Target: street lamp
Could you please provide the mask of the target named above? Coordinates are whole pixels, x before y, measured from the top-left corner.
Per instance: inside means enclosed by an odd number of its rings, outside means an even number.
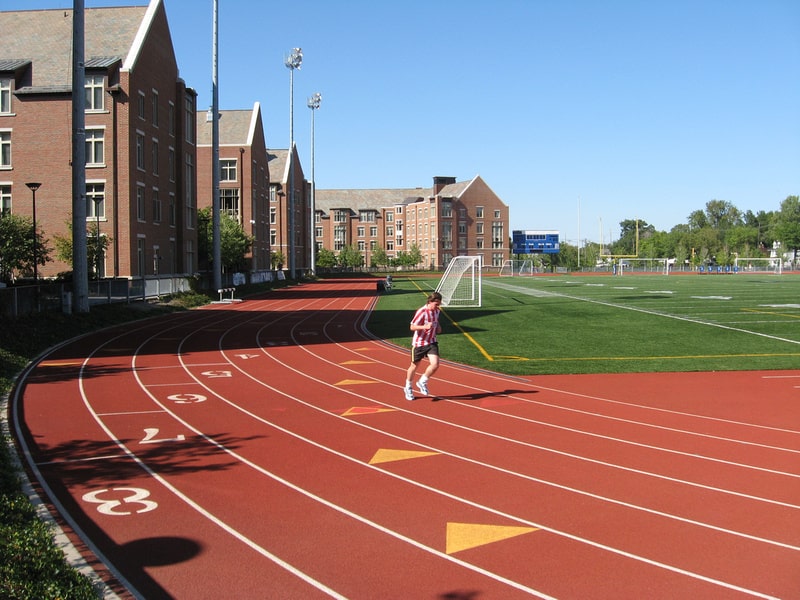
[[[37,243],[36,207],[36,192],[42,184],[38,182],[29,182],[25,184],[32,192],[32,207],[33,229],[33,253],[34,283],[38,284],[38,266]]]
[[[295,69],[299,70],[302,63],[303,56],[301,48],[293,48],[291,53],[285,60],[285,65],[290,71],[290,134],[289,157],[289,186],[288,213],[289,243],[289,269],[291,278],[295,279],[295,251],[294,212],[295,208],[294,187],[294,180],[293,149],[294,145],[293,122],[293,75]]]
[[[315,133],[315,111],[320,108],[322,96],[319,92],[315,92],[308,100],[307,104],[311,111],[312,118],[311,123],[311,186],[310,215],[310,267],[312,274],[315,273],[315,252],[316,248],[315,235]]]

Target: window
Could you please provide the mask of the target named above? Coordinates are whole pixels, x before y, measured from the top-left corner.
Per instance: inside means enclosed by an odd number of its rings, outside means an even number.
[[[169,167],[168,165],[169,173],[169,180],[174,183],[176,176],[176,159],[175,150],[173,147],[169,147],[168,155]]]
[[[95,219],[105,219],[105,183],[91,183],[87,182],[86,187],[86,210],[87,220]]]
[[[10,168],[12,165],[11,138],[11,131],[0,131],[0,168]]]
[[[190,143],[194,143],[194,130],[195,126],[194,103],[191,97],[187,96],[185,99],[185,140]]]
[[[476,218],[480,219],[484,218],[484,207],[482,206],[477,206],[476,209]]]
[[[494,213],[494,218],[497,219],[501,218],[501,211],[499,210],[495,210]]]
[[[187,153],[185,157],[185,178],[184,182],[185,194],[184,200],[185,216],[185,226],[190,229],[195,228],[195,199],[194,194],[195,170],[192,155]]]
[[[159,100],[159,95],[156,90],[152,90],[151,102],[152,112],[152,124],[157,128],[159,124],[159,106],[158,108]]]
[[[493,222],[492,227],[492,248],[496,249],[499,248],[503,248],[506,242],[504,240],[504,228],[502,222]]]
[[[318,238],[322,238],[324,234],[323,229],[323,227],[315,227],[315,237]]]
[[[154,223],[160,223],[162,219],[162,206],[159,195],[159,191],[156,187],[152,192],[152,218]]]
[[[142,186],[138,186],[136,191],[137,197],[137,219],[141,221],[145,221],[145,188]]]
[[[137,168],[141,170],[145,170],[145,136],[140,132],[136,132],[136,160]]]
[[[220,159],[220,181],[231,181],[233,182],[237,181],[237,161],[234,159]]]
[[[11,105],[12,98],[11,89],[11,80],[9,79],[0,78],[0,114],[11,114],[12,110]]]
[[[88,111],[100,111],[104,110],[104,75],[87,75],[85,79],[85,109]]]
[[[220,207],[221,211],[228,214],[239,222],[241,221],[241,215],[239,199],[239,190],[235,188],[222,188],[220,191]]]
[[[357,229],[357,237],[364,237],[365,233],[365,227],[363,226],[358,226]]]
[[[270,207],[269,222],[271,224],[276,224],[277,220],[276,221],[277,213],[277,209],[274,207]]]
[[[375,217],[375,211],[371,210],[360,210],[359,213],[359,220],[363,222],[375,222],[376,218]]]
[[[157,139],[153,138],[152,140],[151,151],[152,172],[155,176],[159,174],[159,144]]]
[[[270,245],[274,247],[275,246],[277,245],[277,233],[275,229],[271,229],[270,232]]]
[[[144,92],[139,91],[138,96],[137,107],[138,113],[138,117],[143,120],[145,119],[145,110],[146,100]]]
[[[370,229],[370,237],[377,237],[378,233],[378,229],[377,226],[371,226]]]
[[[476,224],[476,234],[479,235],[483,235],[484,233],[484,224],[481,222],[477,223]]]
[[[271,203],[277,201],[277,186],[271,185],[269,189],[269,200]]]
[[[186,257],[185,272],[190,273],[194,271],[195,260],[195,256],[194,245],[193,240],[187,240],[186,245]]]
[[[448,200],[446,201],[442,201],[441,208],[441,216],[447,218],[452,217],[452,203]]]
[[[11,185],[0,185],[0,217],[11,213],[12,205],[11,201],[12,201],[11,189]]]
[[[86,162],[87,166],[100,165],[104,164],[104,129],[86,129],[85,138],[85,144]]]
[[[177,212],[176,209],[176,199],[174,193],[169,193],[169,225],[174,228],[176,225]],[[174,268],[172,272],[175,272]]]

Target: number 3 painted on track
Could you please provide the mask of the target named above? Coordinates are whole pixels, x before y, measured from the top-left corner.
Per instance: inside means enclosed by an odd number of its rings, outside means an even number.
[[[131,515],[132,511],[126,511],[114,510],[125,504],[137,504],[143,507],[132,512],[143,513],[151,511],[157,508],[158,504],[151,500],[145,500],[149,495],[149,491],[139,488],[118,487],[118,488],[104,489],[86,493],[82,496],[82,500],[92,503],[98,504],[97,511],[103,514],[115,516]],[[110,499],[106,500],[99,497],[101,495],[109,492],[130,492],[129,494],[117,499]]]

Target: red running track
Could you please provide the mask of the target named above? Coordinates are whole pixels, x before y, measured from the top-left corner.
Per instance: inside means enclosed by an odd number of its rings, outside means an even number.
[[[131,323],[76,339],[47,353],[24,373],[11,400],[11,421],[32,475],[73,538],[110,570],[121,596],[148,598],[431,598],[473,600],[496,598],[800,598],[800,371],[509,377],[445,362],[430,386],[439,397],[406,401],[401,390],[409,352],[371,337],[364,326],[375,300],[373,281],[327,281],[277,291],[265,297]],[[440,341],[446,358],[448,337]]]

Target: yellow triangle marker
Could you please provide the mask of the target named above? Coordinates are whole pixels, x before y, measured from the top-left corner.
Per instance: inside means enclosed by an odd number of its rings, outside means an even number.
[[[374,464],[419,458],[436,455],[440,453],[425,451],[407,451],[401,450],[379,449],[368,463],[370,464]]]
[[[370,364],[374,362],[375,361],[361,360],[351,360],[340,363],[340,364],[344,365],[361,364]]]
[[[488,525],[462,523],[447,523],[446,553],[451,554],[472,548],[507,539],[535,531],[538,528]]]
[[[370,384],[377,383],[373,380],[350,380],[346,379],[339,382],[334,385],[351,385]]]
[[[353,407],[348,409],[342,413],[342,416],[352,416],[368,414],[374,414],[384,412],[393,412],[397,410],[392,408],[368,407]]]

